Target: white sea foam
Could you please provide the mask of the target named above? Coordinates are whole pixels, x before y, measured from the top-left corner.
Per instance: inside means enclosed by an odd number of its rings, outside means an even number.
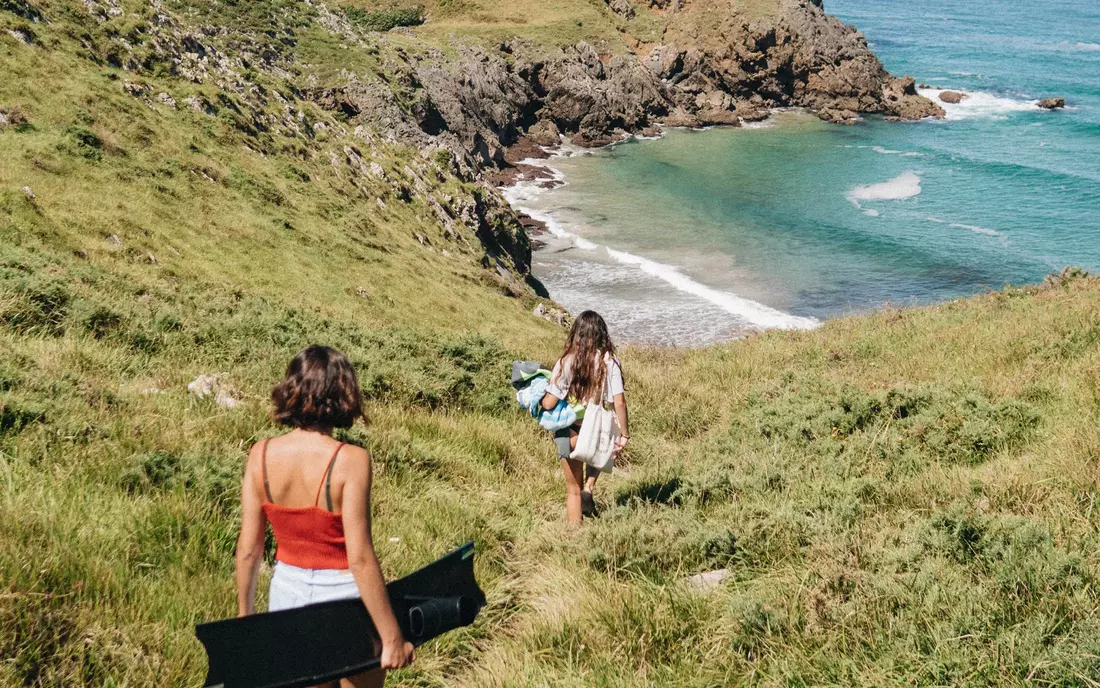
[[[1087,42],[1079,42],[1071,46],[1076,50],[1084,52],[1096,52],[1100,51],[1100,44]]]
[[[677,268],[626,252],[604,247],[608,256],[620,264],[636,268],[667,283],[678,291],[697,297],[722,309],[745,323],[748,327],[762,329],[808,329],[821,325],[817,319],[791,315],[748,299],[701,284],[680,272]],[[569,242],[578,250],[595,252],[600,249],[600,245],[569,231],[552,213],[532,207],[534,200],[548,190],[544,184],[545,180],[520,181],[502,190],[502,194],[511,205],[544,224],[553,237]],[[520,162],[545,168],[559,187],[568,183],[563,172],[544,159],[528,159]],[[566,149],[553,152],[553,158],[577,154],[575,150]]]
[[[921,194],[921,179],[916,173],[909,171],[882,183],[866,185],[858,185],[849,190],[846,196],[851,203],[868,215],[873,216],[878,216],[879,212],[872,209],[865,209],[862,204],[869,201],[902,200]]]
[[[547,190],[540,181],[524,181],[503,189],[502,194],[514,208],[518,208],[532,218],[544,224],[551,235],[559,239],[566,240],[574,247],[583,250],[595,250],[598,245],[565,229],[554,215],[530,206],[536,197]],[[555,168],[544,166],[558,178],[563,182],[558,186],[565,184],[563,174]]]
[[[779,311],[754,301],[712,288],[695,281],[682,273],[674,267],[625,252],[608,248],[607,253],[621,264],[635,266],[647,274],[658,278],[671,285],[680,291],[691,294],[720,307],[727,312],[745,320],[749,325],[759,328],[810,329],[819,325],[820,321],[815,319],[796,316]]]
[[[960,103],[955,104],[942,102],[938,96],[947,89],[918,89],[920,94],[934,101],[944,109],[947,120],[961,120],[982,118],[1003,119],[1012,112],[1035,111],[1039,109],[1036,101],[1012,98],[979,91],[962,91],[966,95]]]
[[[768,117],[762,120],[750,122],[743,122],[741,126],[745,129],[766,129],[776,126],[776,121],[774,115],[769,115]]]
[[[889,155],[898,155],[904,157],[920,157],[924,154],[917,152],[894,150],[888,149],[884,147],[876,145],[871,147],[872,150],[880,154]]]
[[[976,233],[992,236],[1000,236],[1000,233],[995,230],[978,226],[959,223],[952,223],[948,226],[956,228],[966,229]]]

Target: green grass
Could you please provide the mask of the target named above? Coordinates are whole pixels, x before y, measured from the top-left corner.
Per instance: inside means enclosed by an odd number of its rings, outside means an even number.
[[[344,67],[366,73],[384,69],[387,45],[344,48],[301,3],[190,3],[172,6],[190,20],[256,27],[278,17],[279,32],[211,37],[224,51],[266,51],[301,73],[250,72],[266,99],[173,76],[163,55],[137,40],[138,72],[118,68],[119,36],[140,36],[149,9],[126,1],[124,16],[94,21],[80,4],[0,0],[0,109],[27,119],[0,134],[0,684],[33,686],[198,685],[206,667],[192,624],[232,614],[238,480],[249,444],[278,431],[267,418],[267,397],[288,359],[307,342],[345,349],[359,368],[373,423],[347,432],[374,455],[376,538],[387,575],[407,573],[471,537],[479,543],[478,574],[490,601],[476,624],[423,648],[415,667],[394,674],[391,684],[408,686],[1019,685],[1089,685],[1099,676],[1097,463],[1100,452],[1100,282],[1078,276],[1040,289],[1015,289],[920,310],[895,310],[701,350],[626,349],[623,353],[632,413],[632,445],[625,464],[597,487],[604,515],[575,531],[565,527],[562,483],[550,441],[511,401],[506,373],[513,357],[552,359],[563,332],[529,313],[535,297],[482,267],[482,245],[443,234],[416,183],[458,196],[472,192],[434,153],[355,137],[340,119],[295,96],[295,78],[333,85]],[[599,6],[561,2],[530,21],[531,36],[573,41],[565,19],[574,9],[587,30],[614,32]],[[185,391],[193,377],[221,372],[241,392],[242,406],[227,410]],[[445,20],[473,35],[516,32],[516,24],[480,22],[467,7]],[[687,575],[724,566],[732,575],[716,590],[700,596],[682,584]],[[389,180],[350,173],[345,145],[383,166]],[[6,33],[17,26],[33,31],[36,42],[26,46]],[[424,35],[447,27],[431,4]],[[289,127],[278,95],[303,114]],[[123,82],[147,84],[147,97],[127,94]],[[183,103],[194,95],[207,104],[199,113]],[[501,4],[500,17],[527,6]]]

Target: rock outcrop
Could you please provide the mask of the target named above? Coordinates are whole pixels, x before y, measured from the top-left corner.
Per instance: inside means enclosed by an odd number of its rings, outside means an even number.
[[[352,76],[341,93],[315,93],[320,104],[352,113],[358,121],[372,124],[392,139],[421,146],[433,143],[450,146],[476,171],[507,166],[520,157],[503,153],[527,134],[524,145],[553,145],[562,133],[582,145],[602,145],[660,123],[678,126],[733,125],[765,118],[770,108],[798,105],[813,110],[829,122],[855,123],[863,113],[878,113],[902,120],[944,116],[942,108],[917,93],[913,79],[889,76],[857,30],[824,13],[819,2],[776,0],[770,14],[749,16],[741,5],[718,0],[694,0],[668,12],[661,44],[637,43],[632,54],[606,55],[587,43],[551,49],[522,40],[507,41],[495,49],[458,46],[458,58],[431,49],[414,57],[395,49],[386,67],[390,78],[367,81]],[[624,1],[610,8],[621,15],[634,6]]]
[[[967,97],[966,94],[955,91],[942,91],[938,97],[942,102],[950,104],[957,104]]]
[[[408,31],[399,38],[360,30],[339,10],[315,2],[291,3],[263,32],[241,26],[206,25],[158,0],[149,0],[147,30],[123,37],[116,25],[123,15],[117,0],[86,0],[89,59],[129,73],[118,88],[149,107],[213,117],[245,136],[249,150],[274,155],[293,147],[295,154],[325,158],[341,181],[384,210],[390,202],[419,203],[439,220],[445,239],[468,252],[484,249],[484,264],[526,275],[530,265],[530,242],[520,221],[490,181],[522,174],[515,165],[567,137],[580,145],[599,146],[638,132],[653,134],[655,125],[735,125],[764,118],[774,107],[801,106],[832,122],[851,124],[869,112],[902,119],[944,116],[942,108],[917,93],[912,79],[890,76],[857,30],[824,13],[819,0],[755,0],[751,3],[722,0],[608,0],[607,13],[623,36],[615,51],[586,43],[554,47],[521,39],[479,46],[455,40],[444,50]],[[302,27],[328,32],[343,47],[371,55],[370,66],[321,77],[307,69],[295,47]],[[208,87],[208,93],[170,94],[144,82],[144,75],[166,75]],[[631,35],[630,17],[648,12],[648,43]],[[17,110],[0,109],[0,127],[20,126]],[[393,155],[407,160],[394,167]],[[214,181],[205,170],[195,173]]]
[[[1064,108],[1066,104],[1065,99],[1061,97],[1054,98],[1049,98],[1041,100],[1036,104],[1041,108],[1050,110]]]

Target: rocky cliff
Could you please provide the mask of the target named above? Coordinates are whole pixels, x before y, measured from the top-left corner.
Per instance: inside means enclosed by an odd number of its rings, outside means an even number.
[[[766,117],[769,107],[802,106],[833,122],[853,122],[864,112],[904,119],[943,115],[941,108],[915,93],[912,80],[889,76],[860,33],[827,14],[812,0],[657,0],[610,0],[596,15],[618,34],[614,45],[507,37],[501,41],[451,38],[445,41],[404,28],[388,33],[367,31],[336,6],[271,0],[242,6],[209,2],[86,0],[79,9],[46,1],[6,0],[0,14],[12,39],[48,50],[73,40],[83,58],[128,76],[119,81],[124,92],[153,106],[188,109],[234,127],[246,147],[263,153],[331,160],[333,172],[371,201],[422,202],[439,221],[446,239],[470,248],[466,235],[475,235],[485,253],[484,264],[499,273],[528,274],[531,248],[523,228],[489,180],[493,172],[510,164],[506,149],[519,143],[553,144],[562,133],[583,145],[596,145],[657,125],[734,125]],[[39,38],[42,26],[53,23],[65,38]]]
[[[877,113],[900,120],[943,116],[942,108],[916,93],[912,78],[893,78],[873,54],[861,33],[825,13],[819,4],[808,0],[777,0],[761,4],[715,0],[693,0],[673,6],[636,7],[627,0],[612,0],[607,10],[632,17],[639,12],[659,12],[663,26],[660,42],[646,43],[623,31],[628,50],[620,54],[602,53],[587,43],[554,47],[514,39],[495,46],[456,45],[450,55],[431,48],[415,54],[399,50],[388,64],[390,77],[363,82],[359,77],[326,92],[320,101],[329,107],[349,105],[364,124],[379,125],[394,138],[449,145],[475,170],[505,165],[504,149],[528,132],[535,139],[553,141],[560,131],[583,145],[603,145],[617,136],[660,124],[695,126],[717,124],[734,125],[763,118],[771,107],[804,106],[828,121],[852,123],[863,113]]]

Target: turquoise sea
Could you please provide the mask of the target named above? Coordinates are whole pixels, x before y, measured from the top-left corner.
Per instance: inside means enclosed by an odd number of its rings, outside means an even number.
[[[548,223],[554,234],[536,256],[535,272],[555,298],[574,312],[591,307],[604,313],[619,339],[680,345],[704,344],[767,327],[810,327],[826,318],[892,305],[926,304],[1014,284],[1034,283],[1070,264],[1100,270],[1100,3],[1096,0],[971,0],[963,4],[954,0],[826,0],[826,10],[859,28],[891,73],[913,75],[933,98],[941,88],[970,94],[960,105],[945,105],[947,120],[894,124],[872,116],[855,126],[828,125],[797,111],[780,112],[761,125],[700,131],[670,130],[659,140],[633,141],[595,152],[575,150],[550,162],[567,184],[549,191],[525,184],[507,191],[513,203]],[[1070,107],[1062,111],[1039,110],[1036,99],[1064,95]]]

